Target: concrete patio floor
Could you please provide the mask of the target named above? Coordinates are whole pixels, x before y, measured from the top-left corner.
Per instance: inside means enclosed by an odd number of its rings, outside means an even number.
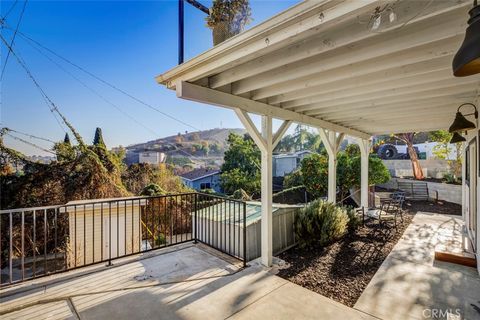
[[[480,278],[476,269],[444,262],[435,261],[434,254],[436,246],[446,247],[450,251],[456,252],[462,246],[461,233],[463,223],[460,216],[450,216],[424,212],[416,214],[412,222],[362,294],[354,308],[382,319],[465,319],[469,320],[480,319]]]
[[[256,264],[243,270],[237,261],[219,254],[213,250],[201,245],[187,244],[169,252],[107,268],[102,266],[99,270],[74,272],[57,275],[3,290],[0,302],[0,316],[3,320],[10,319],[161,319],[289,319],[375,319],[367,314],[348,307],[282,279]]]

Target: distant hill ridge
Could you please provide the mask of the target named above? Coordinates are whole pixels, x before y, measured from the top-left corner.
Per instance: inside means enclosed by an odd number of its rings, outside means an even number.
[[[189,145],[205,141],[210,144],[217,143],[221,149],[224,149],[226,145],[226,141],[230,132],[233,132],[240,135],[244,135],[247,131],[245,129],[235,128],[216,128],[214,129],[182,133],[142,143],[134,144],[126,147],[127,150],[134,151],[152,150],[161,151],[169,148],[169,145],[181,145],[188,147]]]

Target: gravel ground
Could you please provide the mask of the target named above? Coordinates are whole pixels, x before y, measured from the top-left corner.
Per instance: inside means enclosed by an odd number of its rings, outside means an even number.
[[[353,306],[382,263],[391,251],[413,218],[414,214],[419,211],[423,211],[452,214],[457,209],[457,205],[448,203],[407,202],[403,222],[397,221],[397,230],[391,222],[380,226],[377,221],[367,221],[365,225],[357,229],[354,233],[348,234],[340,240],[327,247],[300,248],[295,247],[281,254],[280,258],[287,262],[288,267],[280,270],[278,275],[292,282],[330,298],[353,308]]]

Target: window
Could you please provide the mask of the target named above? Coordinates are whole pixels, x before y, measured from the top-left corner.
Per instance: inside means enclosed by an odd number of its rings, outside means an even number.
[[[209,183],[201,183],[200,185],[200,189],[202,190],[206,189],[210,189],[211,188],[211,184]]]

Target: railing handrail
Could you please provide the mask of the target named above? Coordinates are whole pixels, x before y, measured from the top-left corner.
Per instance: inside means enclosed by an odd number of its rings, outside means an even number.
[[[245,203],[248,201],[237,199],[236,199],[224,196],[221,196],[213,194],[206,193],[200,192],[195,192],[198,194],[204,196],[208,196],[214,198],[225,200],[228,200],[234,202],[241,203]]]
[[[57,209],[65,205],[51,205],[49,206],[32,207],[20,208],[4,209],[0,210],[0,214],[17,213],[32,211],[41,211],[46,210]]]
[[[203,243],[226,254],[242,260],[245,266],[247,258],[246,238],[247,234],[246,201],[201,192],[186,192],[174,194],[120,198],[97,199],[90,201],[78,201],[61,205],[6,209],[0,210],[0,265],[8,270],[8,280],[0,282],[1,287],[52,274],[100,263],[109,263],[116,259],[191,241]],[[201,217],[197,214],[200,208],[204,212]],[[229,220],[233,217],[233,223]]]
[[[183,193],[179,193],[162,195],[146,196],[125,197],[113,198],[109,198],[101,199],[103,198],[95,199],[88,199],[92,201],[88,201],[79,203],[71,203],[69,202],[64,204],[46,206],[34,207],[19,208],[3,209],[0,210],[0,214],[3,214],[30,211],[38,211],[54,209],[63,208],[61,207],[85,206],[94,204],[95,205],[103,203],[103,204],[123,202],[126,201],[132,201],[149,199],[153,199],[178,196],[193,195],[199,192],[187,192]],[[85,201],[83,200],[73,200],[70,202],[80,201]],[[213,196],[209,194],[205,194],[205,195]],[[203,194],[202,192],[198,194]]]

